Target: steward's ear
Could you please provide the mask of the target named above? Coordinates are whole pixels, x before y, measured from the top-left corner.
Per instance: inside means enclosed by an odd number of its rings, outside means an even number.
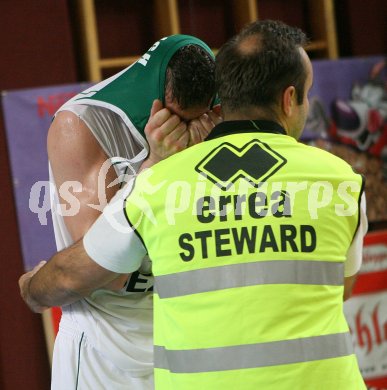
[[[293,86],[288,86],[284,91],[282,95],[282,108],[284,113],[286,117],[291,117],[293,113],[294,108],[297,104],[297,100],[295,87]]]

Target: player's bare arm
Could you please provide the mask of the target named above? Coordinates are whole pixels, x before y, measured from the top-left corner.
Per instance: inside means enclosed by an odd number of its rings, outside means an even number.
[[[68,210],[71,205],[61,194],[60,188],[73,181],[81,183],[82,192],[71,192],[79,203],[79,211],[73,215],[64,217],[66,225],[74,241],[80,240],[100,214],[101,210],[88,205],[103,205],[104,199],[100,196],[98,186],[101,168],[108,158],[85,123],[73,113],[68,111],[59,112],[49,130],[48,137],[48,154],[62,206],[62,210]],[[106,201],[110,200],[118,189],[118,186],[106,187],[117,178],[114,168],[110,167],[104,180]]]
[[[21,276],[19,280],[19,285],[21,296],[33,312],[42,312],[46,309],[53,306],[63,306],[74,302],[84,297],[88,296],[94,291],[111,283],[122,275],[107,270],[89,258],[83,246],[83,241],[81,239],[72,246],[58,253],[52,257],[50,261],[46,263],[42,262],[31,271]]]
[[[57,114],[48,132],[48,154],[63,211],[73,207],[80,207],[70,216],[64,216],[64,221],[73,240],[78,241],[87,231],[100,214],[102,209],[118,190],[118,185],[108,187],[117,177],[113,166],[105,172],[101,169],[108,158],[87,126],[80,118],[70,111],[64,111]],[[61,194],[61,187],[66,186],[71,182],[77,182],[81,184],[81,192],[71,192],[77,203],[70,204]],[[121,275],[117,282],[105,287],[112,289],[120,289],[125,283],[127,277]],[[89,206],[94,205],[98,207]]]

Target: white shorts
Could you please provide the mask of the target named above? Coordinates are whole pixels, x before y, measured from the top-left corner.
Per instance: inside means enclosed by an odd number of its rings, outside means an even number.
[[[88,341],[84,334],[63,323],[62,320],[55,342],[52,367],[51,390],[149,390],[154,390],[153,375],[149,375],[140,377],[133,377],[130,372],[127,372],[117,367],[108,359],[97,351]]]

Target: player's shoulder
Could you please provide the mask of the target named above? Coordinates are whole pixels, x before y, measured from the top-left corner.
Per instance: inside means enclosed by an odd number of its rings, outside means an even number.
[[[80,120],[79,116],[73,112],[65,110],[57,113],[54,118],[48,131],[49,138],[52,137],[55,142],[65,141],[69,140],[70,141],[81,139],[84,137],[88,137],[90,134],[88,127],[84,121]]]
[[[50,161],[57,158],[69,161],[73,159],[78,159],[78,156],[86,160],[89,158],[102,155],[103,151],[92,133],[86,123],[82,120],[73,112],[64,110],[57,113],[48,131],[47,146]]]

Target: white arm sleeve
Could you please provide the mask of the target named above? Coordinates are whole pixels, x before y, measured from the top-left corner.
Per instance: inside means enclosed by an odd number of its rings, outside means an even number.
[[[359,214],[360,219],[359,226],[352,243],[347,253],[345,264],[344,275],[345,277],[349,277],[355,275],[360,269],[362,263],[363,249],[363,240],[366,233],[368,229],[368,223],[366,215],[366,203],[365,194],[363,193],[361,198]]]
[[[132,228],[131,228],[124,212],[124,202],[131,190],[135,180],[131,180],[124,188],[117,192],[108,205],[104,208],[103,212],[83,238],[84,247],[90,258],[103,267],[111,271],[118,273],[130,273],[136,271],[140,266],[142,260],[147,252],[141,240]]]

